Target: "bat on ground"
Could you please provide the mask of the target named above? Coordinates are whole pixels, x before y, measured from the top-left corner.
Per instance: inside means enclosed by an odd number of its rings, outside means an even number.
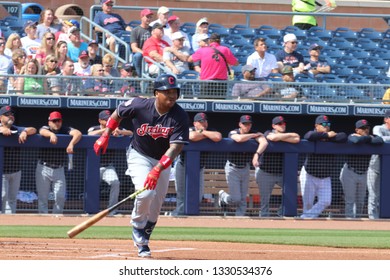
[[[143,188],[133,193],[127,197],[120,201],[114,205],[106,209],[101,211],[93,216],[87,220],[72,228],[72,229],[67,232],[67,236],[68,235],[70,239],[74,237],[86,229],[90,227],[106,216],[112,211],[116,209],[127,201],[131,199],[133,199],[139,194],[146,190],[146,188]]]

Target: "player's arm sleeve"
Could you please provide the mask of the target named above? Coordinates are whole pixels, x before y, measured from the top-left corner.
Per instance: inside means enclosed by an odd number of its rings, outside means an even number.
[[[304,139],[308,140],[309,141],[317,141],[323,139],[327,139],[329,138],[327,133],[325,133],[314,131],[309,131],[304,135]]]

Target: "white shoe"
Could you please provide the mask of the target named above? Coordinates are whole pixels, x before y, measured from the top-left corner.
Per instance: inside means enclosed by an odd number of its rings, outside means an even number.
[[[218,200],[218,205],[221,207],[225,207],[228,205],[222,200],[222,196],[226,194],[227,193],[223,190],[220,190],[218,194],[219,195]]]

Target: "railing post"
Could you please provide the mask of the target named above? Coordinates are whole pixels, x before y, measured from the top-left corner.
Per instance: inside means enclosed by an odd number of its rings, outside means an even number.
[[[96,213],[100,211],[100,157],[97,156],[92,148],[88,148],[86,151],[86,168],[85,172],[86,176],[85,180],[84,201],[84,209],[86,213]]]
[[[382,155],[381,158],[380,185],[380,195],[379,208],[380,206],[379,212],[380,218],[390,218],[390,204],[388,203],[390,196],[390,174],[387,169],[390,165],[390,155]]]
[[[297,178],[298,170],[298,153],[285,153],[283,164],[283,183],[282,208],[282,212],[283,216],[295,217],[297,214],[297,190],[298,190],[297,186],[298,182]]]
[[[185,207],[184,212],[188,215],[199,215],[199,207],[200,185],[199,171],[200,169],[200,151],[187,151],[185,159],[185,182],[186,186],[185,191],[186,189],[185,198]]]

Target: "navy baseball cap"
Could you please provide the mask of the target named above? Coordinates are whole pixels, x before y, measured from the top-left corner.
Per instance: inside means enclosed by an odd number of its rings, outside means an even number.
[[[274,117],[272,121],[272,124],[277,125],[275,124],[285,123],[285,119],[281,116],[276,116],[278,117]]]
[[[248,115],[242,115],[240,118],[240,122],[243,123],[252,123],[252,117]]]
[[[310,44],[309,51],[314,50],[321,50],[323,47],[320,45],[315,43],[311,45]]]
[[[95,40],[91,40],[88,42],[88,46],[89,46],[93,44],[99,45],[97,44],[99,43]]]
[[[194,122],[207,121],[208,119],[207,120],[207,115],[204,113],[197,113],[194,117]]]
[[[104,120],[108,120],[111,115],[111,112],[108,110],[104,110],[100,112],[99,115],[99,119]]]
[[[384,116],[385,118],[389,118],[390,116],[390,110],[386,110]]]
[[[24,29],[28,28],[29,27],[35,26],[35,28],[38,24],[38,22],[30,20],[29,20],[27,21],[26,21],[24,25]]]
[[[327,123],[329,123],[330,122],[328,117],[325,115],[321,115],[317,117],[315,121],[316,124]]]
[[[13,111],[11,107],[9,106],[4,106],[0,108],[0,116],[10,112],[14,113],[13,112]]]
[[[355,127],[358,128],[369,127],[370,125],[367,120],[363,119],[362,119],[360,120],[359,120],[355,123]]]

